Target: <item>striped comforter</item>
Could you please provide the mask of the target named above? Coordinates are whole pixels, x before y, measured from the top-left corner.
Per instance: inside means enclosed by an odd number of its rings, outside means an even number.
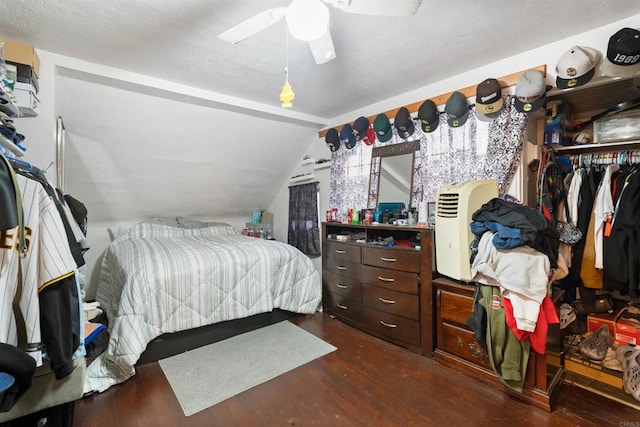
[[[158,224],[142,223],[112,242],[105,254],[102,264],[96,298],[108,317],[110,338],[107,350],[91,363],[87,370],[85,391],[104,391],[112,385],[122,382],[134,375],[134,365],[150,341],[164,333],[175,332],[270,311],[275,308],[302,313],[312,313],[319,308],[321,300],[321,283],[319,274],[310,259],[292,246],[282,243],[238,235],[230,226],[218,226],[195,229],[181,229]]]

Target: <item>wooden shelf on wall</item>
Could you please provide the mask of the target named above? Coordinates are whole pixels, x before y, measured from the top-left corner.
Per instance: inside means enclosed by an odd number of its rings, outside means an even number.
[[[530,69],[527,69],[498,78],[497,78],[502,88],[507,88],[515,85],[519,77]],[[430,99],[437,105],[444,105],[454,91],[452,91],[433,97],[425,98]],[[474,97],[476,93],[477,84],[475,85],[456,90],[466,96],[467,98]],[[424,100],[421,100],[405,106],[411,114],[417,112]],[[398,111],[402,106],[384,112],[390,120],[393,120]],[[531,68],[532,69],[540,71],[546,76],[546,64]],[[324,138],[329,128],[319,130],[318,134],[319,138]],[[379,113],[368,117],[370,123],[374,123],[373,122]],[[339,132],[345,124],[334,126]],[[349,123],[353,126],[353,121]]]

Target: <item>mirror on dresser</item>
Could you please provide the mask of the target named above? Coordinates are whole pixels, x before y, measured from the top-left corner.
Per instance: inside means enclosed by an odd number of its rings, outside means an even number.
[[[372,153],[369,189],[368,206],[372,208],[377,207],[380,202],[409,202],[408,208],[411,208],[412,193],[414,186],[414,180],[415,170],[414,166],[416,152],[421,147],[418,140],[374,148]]]

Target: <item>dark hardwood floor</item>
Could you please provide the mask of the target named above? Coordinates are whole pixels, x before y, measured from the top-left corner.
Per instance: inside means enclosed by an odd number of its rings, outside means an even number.
[[[640,411],[564,383],[551,413],[524,403],[502,392],[439,364],[432,359],[415,354],[354,329],[319,312],[312,316],[300,316],[291,321],[337,347],[336,351],[196,414],[185,417],[159,365],[154,363],[141,367],[133,378],[102,393],[87,397],[75,403],[74,427],[186,426],[439,426],[479,425],[496,426],[640,426]]]

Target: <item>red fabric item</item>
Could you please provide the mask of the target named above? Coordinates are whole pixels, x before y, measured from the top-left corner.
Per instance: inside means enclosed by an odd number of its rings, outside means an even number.
[[[531,347],[536,353],[543,355],[546,351],[546,342],[548,329],[548,325],[560,323],[555,307],[548,294],[543,300],[534,332],[522,331],[517,328],[513,312],[512,304],[508,298],[503,297],[503,302],[505,313],[505,317],[507,325],[519,340],[530,339]]]

